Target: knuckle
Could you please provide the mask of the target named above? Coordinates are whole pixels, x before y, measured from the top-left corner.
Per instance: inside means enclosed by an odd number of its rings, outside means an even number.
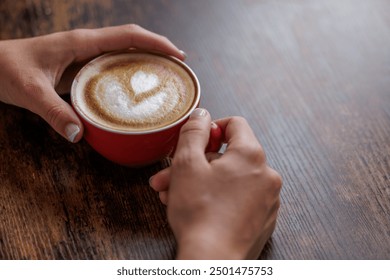
[[[194,154],[191,149],[187,148],[189,149],[182,150],[180,153],[175,155],[172,162],[172,166],[173,170],[179,169],[184,169],[190,167],[190,168],[195,165],[197,160],[196,158],[194,155]]]
[[[66,39],[69,43],[71,45],[77,45],[81,39],[85,37],[87,34],[85,33],[89,32],[85,29],[73,29],[75,30],[68,31],[67,34]]]
[[[275,203],[275,207],[276,213],[279,208],[280,210],[281,203],[279,198],[278,198]],[[277,216],[277,213],[276,214]]]
[[[168,39],[169,38],[163,35],[160,35],[159,33],[158,37],[161,41],[166,42],[170,42],[170,40]]]
[[[66,49],[70,51],[73,58],[78,58],[83,56],[83,52],[84,52],[86,48],[87,50],[94,47],[95,46],[92,46],[88,45],[88,40],[86,40],[87,38],[93,34],[94,34],[95,30],[83,29],[75,29],[66,32],[66,36],[60,37],[64,40],[62,42]],[[80,46],[84,46],[81,49]]]
[[[45,118],[50,125],[55,126],[62,118],[65,114],[65,111],[62,105],[54,105],[49,108],[46,113]]]
[[[35,98],[39,95],[41,91],[40,87],[33,79],[29,78],[28,78],[21,84],[23,93],[34,98]]]
[[[189,152],[183,152],[179,154],[176,154],[174,158],[173,159],[172,164],[173,168],[177,167],[178,166],[188,165],[192,162],[192,158]]]
[[[192,122],[187,122],[186,124],[182,126],[180,134],[183,135],[189,135],[200,134],[204,133],[204,130],[200,127],[198,123],[194,121],[190,121]]]
[[[263,148],[257,143],[251,143],[243,142],[236,145],[236,149],[240,152],[242,156],[246,158],[249,162],[254,163],[256,163],[260,165],[266,162],[266,157]]]
[[[238,123],[240,125],[244,125],[242,124],[248,125],[248,123],[246,119],[244,117],[240,116],[235,116],[231,117],[231,122]]]
[[[268,173],[268,175],[272,184],[273,188],[277,191],[280,192],[280,191],[282,187],[283,181],[281,176],[278,172],[271,168],[269,168]]]
[[[131,31],[139,31],[144,29],[139,25],[134,23],[129,23],[131,24],[127,24],[127,28]]]
[[[235,147],[239,150],[239,152],[249,160],[252,161],[256,162],[263,163],[266,161],[266,156],[264,151],[262,147],[258,141],[246,141],[246,139],[241,139],[240,143],[236,143]],[[231,122],[235,125],[239,127],[240,127],[244,126],[249,127],[249,125],[246,119],[240,116],[235,116],[231,118]]]
[[[265,153],[262,147],[258,144],[254,145],[252,145],[248,147],[248,153],[249,153],[253,156],[253,160],[258,162],[263,163],[267,160],[266,159]]]

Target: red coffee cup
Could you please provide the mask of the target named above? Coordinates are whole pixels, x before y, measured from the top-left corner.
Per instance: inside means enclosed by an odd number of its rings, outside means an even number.
[[[71,90],[71,102],[73,107],[80,118],[84,126],[84,138],[96,151],[106,158],[118,164],[132,167],[137,166],[142,166],[156,162],[170,155],[175,150],[181,126],[187,121],[189,116],[199,104],[201,95],[199,82],[193,71],[183,62],[173,57],[160,54],[131,50],[133,51],[106,54],[93,60],[83,67],[74,79]],[[168,60],[184,69],[193,84],[193,99],[189,108],[185,113],[171,123],[159,128],[151,129],[147,129],[140,131],[129,129],[118,129],[110,127],[98,121],[89,115],[85,109],[86,105],[81,106],[81,97],[85,93],[86,79],[85,75],[89,75],[87,71],[98,68],[99,63],[117,55],[124,55],[127,53],[134,55],[136,53],[151,55]]]

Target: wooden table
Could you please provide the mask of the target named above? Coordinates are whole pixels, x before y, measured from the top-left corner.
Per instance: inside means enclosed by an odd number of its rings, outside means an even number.
[[[30,0],[21,1],[3,0],[0,4],[0,39],[26,37],[83,27],[91,28],[132,22],[166,36],[188,54],[187,62],[199,76],[203,93],[202,105],[216,118],[232,115],[241,115],[247,118],[264,147],[270,164],[282,174],[285,183],[281,194],[282,204],[277,229],[261,255],[262,259],[390,259],[390,2],[386,0],[364,1],[345,0],[275,1],[271,0],[175,1],[74,0],[62,1]],[[148,177],[168,164],[164,162],[146,168],[132,169],[113,164],[98,155],[84,141],[74,145],[61,138],[40,118],[23,109],[0,103],[0,259],[174,259],[176,244],[166,218],[165,209],[159,202],[157,194],[148,187]]]

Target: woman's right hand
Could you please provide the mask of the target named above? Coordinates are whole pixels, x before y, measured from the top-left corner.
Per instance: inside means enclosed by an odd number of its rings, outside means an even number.
[[[168,219],[178,243],[178,259],[250,259],[257,258],[275,228],[280,202],[279,198],[282,182],[280,175],[266,164],[265,154],[262,148],[245,119],[238,117],[233,117],[214,121],[221,127],[227,147],[224,154],[205,154],[205,150],[209,140],[211,119],[209,113],[203,109],[197,109],[182,128],[177,148],[171,167],[161,171],[152,177],[150,181],[152,187],[157,191],[163,193],[162,197],[167,206]]]

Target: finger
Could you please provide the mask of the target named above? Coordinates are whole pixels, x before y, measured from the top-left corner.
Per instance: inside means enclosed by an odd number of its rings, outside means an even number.
[[[151,50],[168,54],[183,60],[185,59],[185,53],[181,51],[169,40],[165,37],[145,29],[137,25],[129,24],[125,25],[95,29],[78,29],[67,32],[70,38],[71,48],[74,55],[74,61],[82,61],[98,55],[105,52],[131,48],[137,48]]]
[[[230,146],[230,148],[241,147],[253,143],[258,143],[258,141],[247,121],[241,117],[228,117],[230,118],[219,119],[214,122],[221,128],[223,137],[221,137],[223,142],[228,144],[227,150]]]
[[[74,143],[79,141],[81,139],[83,132],[83,127],[81,122],[69,104],[60,98],[51,86],[48,81],[41,86],[32,86],[30,89],[29,95],[38,96],[34,102],[27,104],[26,108],[39,115],[57,132],[69,141]]]
[[[223,143],[222,140],[222,129],[214,122],[212,122],[211,125],[210,133],[209,142],[206,148],[206,152],[213,152],[215,153],[219,151]]]
[[[223,158],[228,161],[239,163],[241,160],[245,160],[245,162],[250,162],[258,164],[266,163],[266,157],[263,149],[249,125],[245,119],[241,117],[232,117],[227,119],[219,120],[215,121],[221,128],[223,132],[224,136],[224,142],[227,143]]]
[[[160,192],[159,195],[160,201],[165,205],[169,204],[168,203],[168,192],[166,191],[162,191],[164,192]]]
[[[154,175],[149,178],[149,184],[156,192],[168,191],[170,182],[171,171],[171,167],[168,167],[158,172]],[[222,156],[222,154],[213,152],[207,152],[205,155],[208,162],[218,159]]]
[[[206,161],[205,154],[205,150],[209,140],[211,121],[210,116],[206,109],[196,108],[188,120],[181,129],[178,142],[174,158],[174,163],[179,160],[182,161],[187,162],[191,159],[202,161],[200,160]]]
[[[158,192],[167,191],[169,190],[170,179],[171,173],[171,167],[167,167],[154,175],[149,179],[149,184],[154,190]],[[208,162],[218,159],[223,155],[219,153],[209,152],[207,153],[206,154],[206,158]]]
[[[206,157],[209,163],[210,162],[211,162],[215,160],[220,158],[222,155],[223,154],[212,152],[208,152],[210,153],[206,153]]]
[[[160,171],[154,175],[149,179],[149,184],[154,190],[159,192],[168,190],[170,181],[170,178],[171,168],[169,167]]]

